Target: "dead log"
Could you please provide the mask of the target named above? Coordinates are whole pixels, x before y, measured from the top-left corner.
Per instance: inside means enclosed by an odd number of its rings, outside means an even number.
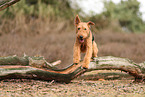
[[[26,56],[22,57],[14,56],[11,56],[7,57],[0,57],[0,80],[9,79],[15,79],[15,78],[19,79],[23,79],[23,78],[27,79],[31,79],[44,80],[49,81],[54,80],[58,82],[66,82],[66,83],[70,82],[70,81],[83,73],[92,71],[93,70],[120,70],[125,72],[135,77],[135,81],[144,81],[145,79],[145,63],[141,63],[137,64],[130,60],[129,59],[116,57],[110,56],[100,57],[94,58],[94,61],[91,61],[88,69],[83,69],[81,65],[82,65],[82,63],[81,61],[78,65],[72,64],[65,68],[61,69],[56,68],[56,67],[49,63],[42,57],[32,57]]]
[[[0,11],[14,4],[19,1],[21,0],[0,0]]]

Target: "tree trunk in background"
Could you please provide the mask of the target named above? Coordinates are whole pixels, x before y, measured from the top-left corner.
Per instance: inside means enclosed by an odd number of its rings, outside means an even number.
[[[95,70],[120,70],[126,72],[131,75],[134,76],[136,82],[137,81],[144,81],[145,77],[145,63],[136,64],[128,59],[109,56],[101,57],[94,58],[94,61],[91,61],[88,69],[83,69],[81,65],[82,65],[82,62],[81,62],[77,65],[73,64],[68,66],[68,67],[61,69],[56,68],[56,67],[49,63],[42,57],[31,57],[27,56],[21,57],[14,56],[11,56],[7,57],[0,57],[0,80],[7,79],[17,78],[19,79],[23,78],[30,79],[44,80],[49,81],[54,80],[58,82],[66,82],[66,83],[70,82],[70,81],[83,73],[88,72]]]
[[[0,0],[0,11],[14,4],[19,1],[21,0]]]

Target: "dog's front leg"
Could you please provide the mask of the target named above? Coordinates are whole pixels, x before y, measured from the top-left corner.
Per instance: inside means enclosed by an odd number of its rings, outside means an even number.
[[[92,56],[92,45],[91,43],[88,47],[87,45],[87,49],[86,54],[84,58],[83,64],[83,68],[88,68],[89,66],[90,60]]]
[[[73,63],[77,64],[78,63],[80,62],[80,45],[76,43],[74,44],[73,53]]]

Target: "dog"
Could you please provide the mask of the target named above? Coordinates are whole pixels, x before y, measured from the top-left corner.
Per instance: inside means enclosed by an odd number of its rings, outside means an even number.
[[[78,15],[77,15],[75,19],[76,33],[76,38],[73,49],[73,63],[77,65],[80,61],[81,55],[81,53],[86,53],[84,57],[83,63],[82,67],[86,69],[90,66],[89,65],[91,58],[96,57],[97,57],[98,50],[96,42],[94,40],[94,36],[93,36],[91,31],[90,28],[91,25],[95,25],[94,23],[90,21],[88,22],[81,22],[81,21]]]

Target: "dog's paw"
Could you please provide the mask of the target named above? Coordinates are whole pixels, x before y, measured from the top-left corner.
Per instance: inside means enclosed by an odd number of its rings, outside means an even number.
[[[75,64],[77,64],[81,61],[77,60],[73,60],[74,65]]]
[[[84,69],[88,69],[89,67],[89,65],[83,64],[82,66]]]

